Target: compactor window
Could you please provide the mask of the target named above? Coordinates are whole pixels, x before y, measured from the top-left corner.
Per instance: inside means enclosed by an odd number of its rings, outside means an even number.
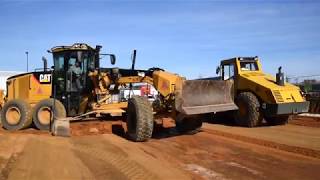
[[[241,70],[244,71],[257,71],[258,69],[257,63],[255,62],[240,62]]]
[[[232,64],[227,64],[223,66],[223,80],[233,79],[231,78],[233,78],[235,74],[234,73],[234,65]]]

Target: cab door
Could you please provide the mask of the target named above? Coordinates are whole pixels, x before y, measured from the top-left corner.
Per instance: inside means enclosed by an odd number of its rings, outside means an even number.
[[[227,64],[222,64],[222,80],[233,80],[235,77],[235,67],[234,63],[229,63]]]
[[[85,94],[89,91],[87,71],[88,63],[88,58],[84,58],[87,57],[82,55],[85,53],[79,53],[79,51],[73,51],[67,52],[62,53],[54,54],[54,64],[55,62],[54,70],[55,68],[54,75],[54,83],[55,95],[57,99],[61,101],[64,105],[66,109],[68,116],[75,116],[79,114],[80,104]]]

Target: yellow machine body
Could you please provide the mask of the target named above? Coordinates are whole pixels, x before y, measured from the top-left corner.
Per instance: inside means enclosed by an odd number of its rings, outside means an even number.
[[[238,78],[235,85],[237,89],[237,91],[250,91],[255,93],[262,100],[267,103],[286,103],[305,102],[305,100],[301,93],[300,88],[289,83],[285,83],[285,86],[280,86],[276,84],[276,82],[275,78],[270,75],[265,74],[260,72],[251,72],[247,73],[243,73],[239,75],[239,80]]]
[[[36,73],[31,73],[23,74],[15,76],[8,78],[7,83],[7,92],[6,101],[8,101],[14,99],[20,99],[25,101],[32,105],[33,105],[44,99],[50,98],[52,94],[51,75],[51,73],[47,73],[35,72]]]
[[[234,68],[234,70],[230,70],[231,78],[234,82],[234,86],[235,96],[242,92],[250,92],[254,94],[258,98],[266,112],[265,114],[268,114],[273,116],[277,115],[286,114],[291,114],[296,113],[307,112],[309,104],[305,99],[302,94],[300,88],[292,84],[283,81],[283,84],[279,84],[276,79],[276,78],[271,75],[264,73],[262,69],[261,63],[257,57],[252,58],[249,60],[245,58],[239,57],[221,61],[222,72],[222,76],[223,80],[230,79],[225,77],[225,75],[229,69]]]
[[[4,90],[0,89],[0,110],[1,110],[5,102],[5,97]]]
[[[162,71],[155,71],[153,74],[153,85],[164,97],[168,97],[171,94],[175,92],[175,88],[182,84],[182,81],[186,79],[182,77],[177,75],[178,74],[173,74],[168,72]]]

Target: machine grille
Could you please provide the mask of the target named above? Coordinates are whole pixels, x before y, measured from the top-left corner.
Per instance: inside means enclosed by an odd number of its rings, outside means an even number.
[[[279,90],[274,90],[273,93],[275,97],[278,102],[284,102],[284,101]]]

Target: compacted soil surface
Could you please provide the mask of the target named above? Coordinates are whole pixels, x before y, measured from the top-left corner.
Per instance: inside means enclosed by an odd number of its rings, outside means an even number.
[[[288,124],[284,126],[262,127],[250,129],[217,124],[205,123],[199,133],[186,135],[178,134],[171,120],[166,120],[163,127],[157,127],[152,139],[146,142],[137,143],[126,140],[125,123],[118,121],[107,121],[77,122],[72,124],[71,137],[55,137],[46,132],[30,129],[17,132],[8,132],[0,129],[0,179],[21,179],[25,180],[34,179],[150,179],[242,179],[320,179],[320,136],[318,128]]]

